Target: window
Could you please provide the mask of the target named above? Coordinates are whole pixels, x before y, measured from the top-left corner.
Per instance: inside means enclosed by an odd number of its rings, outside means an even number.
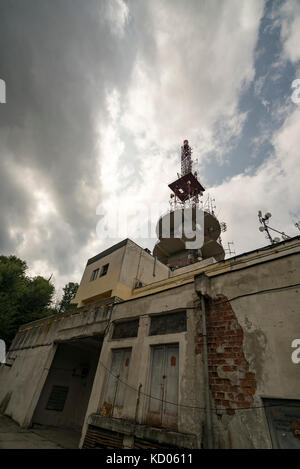
[[[263,401],[265,408],[272,444],[273,449],[300,449],[300,410],[299,406],[300,402],[299,400],[282,399],[265,399]]]
[[[100,277],[106,275],[108,270],[109,264],[105,264],[107,265],[102,266],[101,273],[100,272]]]
[[[99,271],[99,267],[98,269],[95,269],[92,273],[90,281],[92,281],[96,279],[98,275]]]
[[[137,337],[139,324],[139,319],[129,321],[116,323],[114,326],[114,329],[112,339],[119,339],[124,338]]]
[[[153,346],[151,352],[150,386],[149,393],[151,397],[149,399],[148,410],[146,418],[146,423],[153,426],[162,426],[177,430],[178,400],[178,368],[179,348],[178,344],[167,344],[165,345]]]
[[[106,372],[108,376],[105,394],[102,406],[99,413],[103,416],[121,418],[124,403],[129,366],[131,355],[131,348],[126,349],[122,349],[112,350],[112,360],[110,370]]]
[[[187,330],[186,325],[186,311],[180,311],[180,312],[157,315],[151,316],[151,322],[149,335],[156,335],[183,332]]]

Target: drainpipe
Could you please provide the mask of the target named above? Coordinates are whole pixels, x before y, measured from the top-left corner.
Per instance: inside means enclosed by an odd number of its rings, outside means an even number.
[[[206,419],[206,423],[207,439],[208,449],[213,449],[213,442],[212,419],[212,415],[210,398],[209,387],[208,359],[207,346],[206,318],[205,300],[203,295],[197,292],[201,300],[202,318],[202,326],[203,348],[203,355],[204,375],[205,397]]]
[[[153,276],[156,276],[156,270],[157,256],[155,256],[154,259],[153,272]]]

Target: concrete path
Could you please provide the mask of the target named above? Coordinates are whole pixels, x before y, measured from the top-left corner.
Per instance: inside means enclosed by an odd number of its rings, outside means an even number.
[[[30,429],[23,429],[11,419],[0,414],[0,449],[77,449],[79,444],[80,434],[75,431],[37,425]]]

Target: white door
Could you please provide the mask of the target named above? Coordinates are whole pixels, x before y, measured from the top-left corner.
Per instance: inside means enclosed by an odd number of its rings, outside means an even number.
[[[146,420],[147,424],[155,426],[162,426],[174,429],[177,429],[178,411],[178,366],[179,348],[177,344],[166,344],[152,347],[151,359],[150,394],[148,410]]]

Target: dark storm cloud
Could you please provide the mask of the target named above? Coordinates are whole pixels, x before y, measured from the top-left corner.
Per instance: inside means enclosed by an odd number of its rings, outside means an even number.
[[[0,161],[1,227],[0,231],[1,253],[14,252],[28,229],[32,226],[36,201],[32,194],[37,190],[46,189],[58,212],[49,219],[49,224],[35,226],[41,236],[23,253],[33,260],[40,258],[58,266],[62,273],[70,272],[74,267],[74,253],[87,243],[91,233],[95,231],[97,219],[95,209],[101,198],[101,189],[97,172],[97,160],[99,156],[95,139],[95,118],[106,119],[105,100],[106,91],[116,87],[121,90],[126,88],[136,51],[135,37],[120,37],[114,33],[108,20],[105,16],[108,2],[96,0],[16,0],[2,0],[0,6],[0,77],[5,80],[7,88],[7,103],[0,107]],[[20,177],[28,169],[35,175],[33,188],[16,180],[16,172]]]

